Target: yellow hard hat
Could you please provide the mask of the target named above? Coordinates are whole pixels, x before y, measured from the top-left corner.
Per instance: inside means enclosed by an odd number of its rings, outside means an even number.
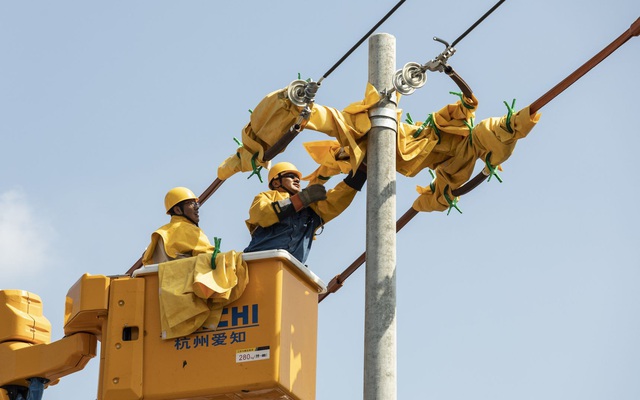
[[[283,173],[290,172],[296,174],[300,180],[302,178],[302,174],[292,163],[286,162],[279,162],[272,166],[269,170],[268,177],[269,187],[271,187],[271,183],[273,179],[277,177]]]
[[[177,204],[185,200],[193,199],[197,201],[198,197],[189,189],[184,187],[175,187],[167,192],[166,196],[164,201],[167,214],[169,214],[169,211]]]

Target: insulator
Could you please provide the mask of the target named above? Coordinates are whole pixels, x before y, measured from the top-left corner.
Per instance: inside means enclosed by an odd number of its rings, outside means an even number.
[[[421,65],[415,62],[409,62],[403,67],[402,72],[402,76],[407,85],[417,89],[421,87],[426,83],[427,79],[426,73]]]
[[[415,90],[415,88],[407,84],[403,77],[403,70],[399,70],[394,74],[393,83],[394,87],[397,92],[403,95],[408,95],[412,94]]]
[[[293,104],[300,107],[303,107],[307,105],[306,101],[305,92],[305,88],[308,83],[304,80],[299,79],[294,81],[289,84],[287,91],[287,95],[291,102]]]

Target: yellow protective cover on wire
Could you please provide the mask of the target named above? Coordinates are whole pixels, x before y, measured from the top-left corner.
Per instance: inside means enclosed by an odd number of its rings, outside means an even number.
[[[203,327],[210,329],[215,329],[219,323],[224,306],[238,299],[244,291],[249,279],[247,263],[242,259],[242,254],[234,251],[219,253],[216,257],[216,270],[211,270],[211,253],[205,253],[197,256],[159,264],[158,272],[160,293],[159,300],[160,316],[163,339],[169,339],[188,335]]]
[[[309,185],[314,184],[325,184],[330,177],[343,173],[348,174],[351,170],[351,165],[349,159],[349,149],[342,147],[338,141],[334,140],[327,140],[302,143],[308,153],[320,166],[311,174],[301,179],[309,181]]]
[[[460,102],[447,105],[437,112],[431,115],[432,123],[427,125],[420,121],[413,124],[399,123],[398,128],[396,152],[396,167],[398,172],[406,176],[415,176],[426,167],[430,165],[435,165],[453,154],[458,142],[469,134],[469,130],[464,121],[472,119],[478,102],[475,97],[469,98],[463,97],[465,106]],[[334,141],[304,143],[307,151],[320,166],[314,173],[310,174],[307,178],[317,180],[319,176],[329,177],[345,171],[345,161],[337,158],[342,143]],[[336,118],[340,115],[342,119],[334,125],[349,126],[354,121],[358,121],[360,128],[344,128],[344,132],[351,131],[358,132],[362,129],[370,129],[370,122],[367,111],[372,106],[376,105],[381,97],[372,85],[368,84],[364,102],[351,104],[342,114],[332,113]],[[357,142],[359,155],[363,156],[366,151],[366,136],[359,136]],[[349,119],[344,116],[349,115],[348,110],[352,113],[360,112],[355,116]],[[397,109],[398,122],[402,115],[402,109]],[[343,149],[349,154],[354,153],[347,147]],[[430,156],[434,148],[437,154]],[[439,135],[433,127],[437,128]],[[347,136],[355,137],[353,134]]]
[[[287,99],[287,87],[268,94],[253,110],[250,117],[250,122],[242,129],[242,145],[236,153],[226,159],[218,168],[218,178],[222,180],[227,179],[237,172],[253,171],[252,158],[257,166],[269,168],[269,162],[262,162],[264,152],[278,141],[297,120],[300,110]]]
[[[396,150],[396,170],[406,176],[413,177],[427,167],[436,171],[436,179],[433,183],[434,193],[430,186],[416,188],[421,196],[415,201],[413,207],[418,211],[444,211],[449,207],[444,192],[452,199],[451,190],[459,187],[470,179],[477,159],[486,160],[494,167],[507,160],[512,153],[517,140],[526,136],[539,120],[539,113],[533,116],[529,115],[528,107],[514,114],[510,120],[512,133],[506,128],[506,115],[500,118],[489,118],[472,127],[478,102],[474,95],[470,98],[463,96],[457,102],[447,105],[429,116],[429,123],[417,122],[413,124],[399,123]],[[314,142],[305,146],[308,152],[321,166],[306,178],[315,181],[321,182],[342,171],[344,161],[336,157],[343,142]],[[345,118],[346,113],[339,114],[334,110],[330,112],[334,118],[333,127],[340,126],[343,132],[359,132],[350,125],[357,119],[361,128],[370,127],[366,111],[371,103],[363,100],[361,108],[350,106],[352,112],[363,111],[357,117]],[[359,136],[356,140],[357,146],[356,154],[363,155],[366,148],[366,137]],[[375,100],[377,92],[369,83],[366,98]],[[352,134],[347,141],[351,144],[356,136]],[[401,117],[402,110],[398,109],[398,121]]]
[[[349,153],[351,166],[350,170],[356,170],[364,159],[367,147],[367,134],[371,128],[371,123],[368,114],[368,110],[376,105],[381,99],[380,95],[373,85],[368,83],[365,91],[365,95],[363,100],[351,104],[340,112],[334,108],[322,106],[316,104],[313,109],[310,119],[307,125],[307,129],[315,130],[336,138],[341,146]]]
[[[461,100],[447,105],[438,111],[431,114],[425,120],[430,117],[431,122],[426,124],[420,120],[413,124],[399,123],[399,129],[397,145],[396,162],[397,171],[403,175],[411,177],[416,175],[425,168],[434,168],[449,158],[455,156],[456,148],[460,142],[469,135],[469,129],[465,122],[469,123],[474,117],[478,102],[473,94],[471,99],[463,96]],[[399,110],[399,121],[401,110]]]
[[[245,126],[242,133],[242,145],[236,153],[226,159],[218,168],[218,178],[222,180],[226,179],[238,172],[253,171],[252,157],[256,165],[268,168],[268,163],[262,162],[264,152],[278,141],[298,119],[300,109],[292,104],[287,97],[286,88],[271,93],[264,98],[256,107],[251,114],[250,123]],[[367,110],[377,104],[380,99],[380,95],[372,85],[368,84],[362,101],[353,103],[345,108],[342,112],[335,109],[317,104],[312,104],[312,111],[306,129],[319,131],[337,139],[342,147],[350,148],[351,161],[353,171],[360,165],[366,152],[366,134],[369,130],[371,125],[368,117]]]
[[[143,265],[147,265],[152,263],[154,251],[158,243],[159,238],[162,238],[164,245],[164,249],[167,255],[172,258],[176,258],[180,254],[190,254],[193,256],[207,252],[213,252],[215,248],[201,229],[186,218],[178,215],[173,215],[169,223],[161,227],[151,234],[151,242],[144,254],[142,260]]]
[[[413,208],[418,211],[443,211],[450,207],[444,194],[446,189],[448,198],[453,199],[450,191],[461,186],[471,178],[477,159],[488,162],[491,166],[496,167],[508,159],[514,150],[517,140],[526,137],[541,117],[539,113],[530,116],[529,106],[511,115],[510,123],[511,133],[507,127],[507,115],[497,118],[490,118],[483,120],[473,128],[472,135],[458,136],[459,140],[451,140],[450,148],[447,152],[435,153],[439,145],[433,150],[436,156],[431,159],[426,159],[423,165],[436,170],[436,178],[433,184],[434,192],[430,186],[422,187],[418,186],[417,190],[420,195],[413,204]],[[445,138],[453,139],[452,135],[441,134],[444,143]]]

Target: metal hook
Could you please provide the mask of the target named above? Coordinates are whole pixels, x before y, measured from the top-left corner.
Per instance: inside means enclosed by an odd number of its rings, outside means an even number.
[[[435,41],[437,41],[445,45],[445,47],[449,48],[450,47],[451,47],[449,43],[442,39],[434,36],[433,39]]]

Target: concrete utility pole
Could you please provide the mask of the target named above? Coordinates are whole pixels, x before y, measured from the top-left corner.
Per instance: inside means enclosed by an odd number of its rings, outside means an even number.
[[[372,126],[368,135],[367,166],[368,175],[367,188],[366,282],[364,364],[364,400],[395,400],[397,396],[396,291],[396,178],[395,157],[397,122],[396,115],[397,101],[394,93],[390,98],[385,98],[374,108],[369,111]],[[395,70],[395,36],[382,33],[373,35],[369,41],[369,82],[380,91],[393,88],[392,81]]]

